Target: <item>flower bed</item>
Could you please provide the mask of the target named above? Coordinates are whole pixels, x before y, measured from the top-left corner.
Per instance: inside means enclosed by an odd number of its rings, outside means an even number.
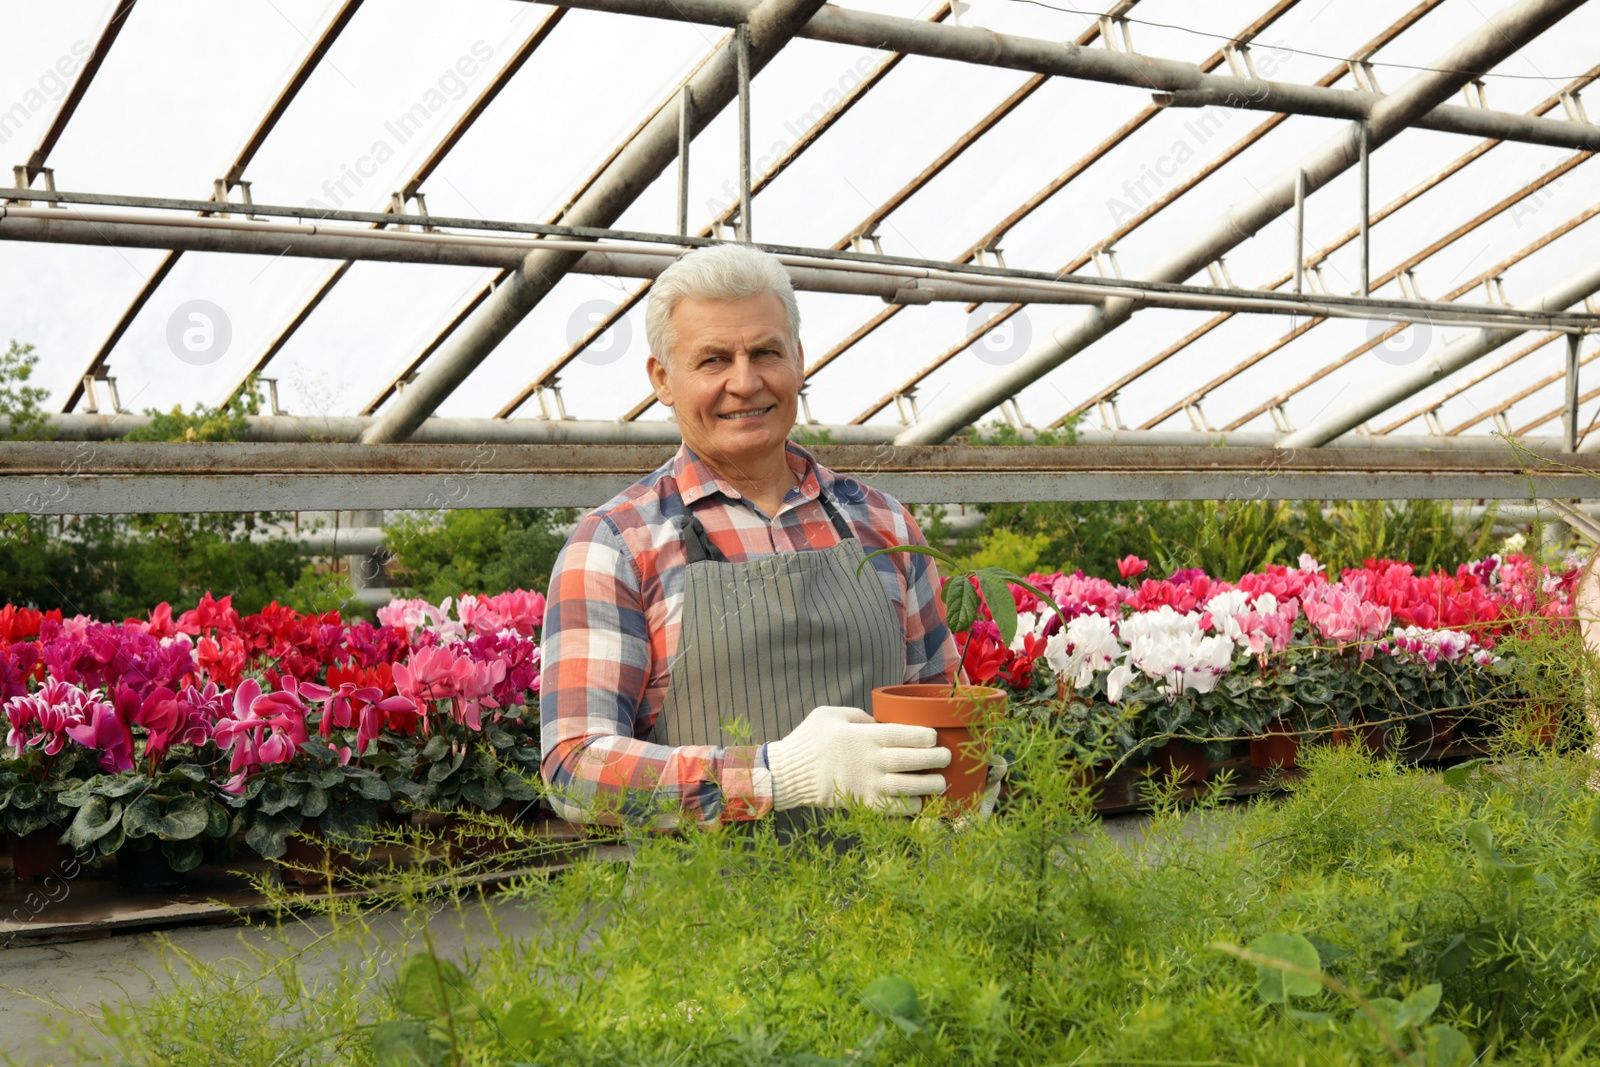
[[[175,871],[191,869],[208,856],[226,859],[240,840],[262,858],[280,857],[296,829],[317,829],[359,852],[382,819],[418,810],[439,811],[467,805],[485,810],[535,798],[539,758],[536,710],[544,597],[517,591],[439,605],[397,600],[378,611],[379,624],[343,622],[337,612],[307,616],[275,604],[246,617],[207,595],[196,608],[177,617],[162,603],[146,619],[109,623],[9,606],[0,609],[0,699],[8,724],[6,760],[0,761],[0,826],[19,839],[46,835],[83,856],[158,850]]]
[[[1028,581],[1054,598],[1068,622],[1041,607],[1032,592],[1012,586],[1022,615],[1015,640],[1005,648],[988,612],[958,637],[970,677],[1006,687],[1024,714],[1051,721],[1090,758],[1123,761],[1176,741],[1201,746],[1211,760],[1225,760],[1242,740],[1286,734],[1307,738],[1360,734],[1376,748],[1393,728],[1413,740],[1439,741],[1475,711],[1527,702],[1504,653],[1519,638],[1572,625],[1572,598],[1579,574],[1575,559],[1554,570],[1521,555],[1491,556],[1448,573],[1417,574],[1409,564],[1380,559],[1331,577],[1308,555],[1296,567],[1272,566],[1229,583],[1194,569],[1163,579],[1142,578],[1148,564],[1131,556],[1120,562],[1123,584],[1072,574],[1032,574]]]
[[[209,596],[176,618],[164,603],[142,620],[107,623],[8,606],[0,609],[0,701],[9,727],[0,772],[0,827],[18,839],[47,840],[91,857],[156,850],[177,871],[232,855],[237,843],[263,858],[280,858],[295,831],[319,832],[358,852],[382,821],[414,812],[496,808],[537,798],[541,594],[520,591],[453,602],[395,601],[378,612],[378,626],[273,606],[247,617]],[[1417,575],[1408,564],[1377,560],[1332,579],[1310,558],[1226,582],[1193,570],[1141,581],[1146,563],[1130,556],[1122,562],[1123,584],[1061,572],[1029,576],[1060,605],[1065,623],[1026,590],[1013,586],[1022,613],[1015,641],[1005,648],[989,612],[957,636],[969,678],[1007,687],[1018,715],[1049,723],[1087,759],[1137,765],[1157,751],[1164,766],[1198,758],[1235,759],[1242,740],[1361,732],[1376,748],[1400,724],[1413,737],[1437,742],[1474,708],[1526,699],[1508,666],[1507,639],[1570,625],[1576,566],[1552,570],[1516,554],[1485,559],[1448,574]]]

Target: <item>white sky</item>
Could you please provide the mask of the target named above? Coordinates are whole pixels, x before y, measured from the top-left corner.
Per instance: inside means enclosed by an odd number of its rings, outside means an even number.
[[[331,0],[141,0],[49,162],[62,189],[203,199],[339,5]],[[372,0],[359,11],[246,172],[259,203],[327,203],[343,176],[342,207],[378,211],[550,9],[513,0]],[[572,11],[423,187],[433,214],[545,221],[723,35],[717,28]],[[756,240],[827,247],[1023,82],[1025,74],[909,57],[754,201]],[[323,261],[186,253],[113,352],[109,366],[130,409],[219,402],[334,265]],[[887,253],[953,258],[1149,102],[1147,92],[1054,78],[887,220],[880,230]],[[267,369],[290,414],[359,412],[493,273],[480,269],[358,263]],[[37,345],[43,383],[59,405],[164,252],[0,242],[0,335]],[[1181,181],[1270,116],[1232,111],[1211,136],[1196,136],[1193,111],[1163,112],[1016,226],[1002,243],[1008,265],[1054,271],[1099,242],[1125,217],[1117,206]],[[23,163],[48,125],[71,67],[100,33],[113,0],[0,1],[0,117],[0,165]],[[1336,133],[1339,123],[1297,116],[1285,122],[1118,245],[1123,272],[1134,277]],[[961,304],[908,308],[812,380],[811,409],[820,422],[845,422],[966,334],[969,316]],[[438,411],[445,416],[488,416],[557,357],[597,307],[616,303],[637,282],[575,275],[562,282]],[[1372,273],[1378,275],[1573,153],[1506,143],[1373,228]],[[1415,272],[1421,293],[1435,299],[1597,203],[1600,163],[1574,167],[1561,182],[1428,258]],[[796,40],[753,82],[753,140],[758,158],[783,143],[881,57],[871,51]],[[1020,394],[1029,421],[1043,425],[1209,318],[1206,313],[1148,310]],[[1288,318],[1239,315],[1121,393],[1122,419],[1134,428],[1292,328]],[[1491,107],[1524,112],[1600,61],[1600,2],[1586,5],[1500,67],[1487,84]],[[1368,324],[1336,320],[1311,330],[1206,398],[1205,415],[1220,428],[1362,343]],[[647,395],[642,307],[561,378],[569,415],[614,418]],[[1302,0],[1257,39],[1257,61],[1277,46],[1347,57],[1409,6],[1381,0]],[[951,360],[921,387],[924,413],[951,403],[1033,340],[1085,313],[1068,306],[1030,307],[1002,335]],[[1460,136],[1411,130],[1373,153],[1373,206],[1384,204],[1479,143]],[[1510,0],[1448,0],[1378,53],[1380,64],[1429,64]],[[1286,406],[1296,426],[1463,331],[1442,328],[1386,360],[1370,352],[1296,395]],[[691,225],[705,224],[737,174],[736,109],[730,107],[692,145]],[[1599,222],[1588,222],[1506,272],[1511,301],[1527,300],[1596,257]],[[195,298],[223,307],[233,328],[229,352],[205,367],[179,361],[167,345],[168,319]],[[1451,428],[1563,366],[1563,345],[1555,343],[1443,405],[1439,416]],[[800,293],[804,344],[814,360],[884,306],[874,298]],[[1008,0],[976,0],[963,22],[1060,41],[1078,36],[1090,18]],[[1240,32],[1266,0],[1141,0],[1134,16],[1224,35]],[[1259,286],[1290,268],[1291,223],[1282,218],[1227,257],[1234,281]],[[1354,171],[1308,198],[1307,248],[1318,248],[1356,223]],[[671,167],[617,223],[622,229],[674,230],[677,172]],[[1134,43],[1144,53],[1197,62],[1221,43],[1197,34],[1136,24]],[[1337,65],[1333,59],[1276,51],[1274,78],[1309,84]],[[1516,428],[1560,406],[1559,381],[1512,408]],[[1357,288],[1354,242],[1327,262],[1333,291]],[[844,5],[924,18],[935,5],[875,0]],[[402,140],[390,124],[420,102],[430,123]],[[368,179],[343,177],[373,151],[392,156]],[[1379,84],[1392,90],[1415,72],[1379,65]],[[1423,396],[1437,395],[1478,370],[1471,367]],[[1060,6],[1105,8],[1107,0],[1060,0]],[[1181,413],[1162,427],[1189,428]],[[1245,428],[1271,429],[1264,414]]]

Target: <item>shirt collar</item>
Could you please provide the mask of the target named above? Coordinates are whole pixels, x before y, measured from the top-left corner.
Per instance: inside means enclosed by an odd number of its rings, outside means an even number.
[[[685,507],[714,493],[720,493],[732,500],[743,500],[742,494],[708,464],[691,450],[687,444],[682,444],[674,457],[672,473]],[[791,441],[785,441],[785,458],[789,467],[801,480],[799,489],[802,500],[812,500],[821,495],[821,468],[807,450]]]

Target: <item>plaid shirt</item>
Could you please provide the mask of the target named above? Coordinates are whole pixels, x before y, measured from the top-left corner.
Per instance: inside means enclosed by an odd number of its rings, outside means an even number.
[[[613,811],[634,822],[658,815],[658,824],[756,818],[770,811],[774,793],[764,745],[670,747],[646,742],[665,701],[683,606],[686,552],[679,528],[686,509],[692,509],[713,544],[731,562],[829,547],[841,541],[818,496],[825,489],[866,553],[889,546],[926,543],[907,509],[885,494],[819,466],[804,449],[788,441],[785,459],[800,480],[771,521],[684,445],[670,461],[579,522],[554,564],[544,625],[541,713],[544,778],[553,786],[555,807],[566,817],[581,821]],[[897,553],[871,560],[904,628],[907,682],[951,680],[958,658],[945,621],[934,562],[919,554]]]

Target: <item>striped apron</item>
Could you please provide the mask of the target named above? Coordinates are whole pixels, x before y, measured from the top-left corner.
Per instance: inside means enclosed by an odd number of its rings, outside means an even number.
[[[686,510],[683,531],[687,557],[680,626],[664,703],[650,740],[671,746],[761,744],[785,737],[818,705],[848,706],[870,711],[872,689],[904,682],[905,662],[904,624],[872,566],[856,572],[866,553],[826,493],[819,498],[841,541],[826,549],[778,554],[732,563],[711,543],[700,521]]]

